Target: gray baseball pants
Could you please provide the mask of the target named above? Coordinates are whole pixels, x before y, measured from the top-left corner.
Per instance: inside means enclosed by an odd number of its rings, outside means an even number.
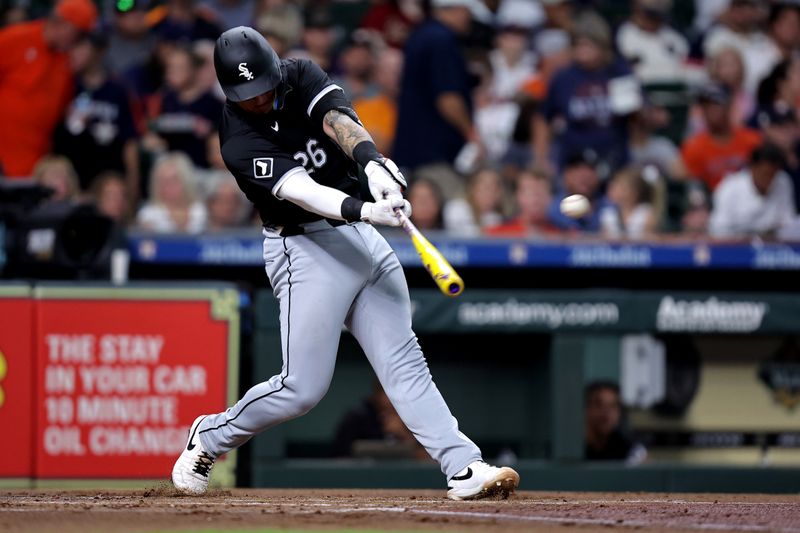
[[[206,417],[199,427],[200,440],[206,450],[218,456],[243,444],[257,434],[284,421],[303,415],[316,405],[327,392],[333,374],[342,324],[352,333],[364,351],[387,395],[405,424],[449,478],[482,456],[478,447],[463,434],[436,386],[412,329],[409,293],[400,263],[385,239],[371,226],[361,222],[334,227],[326,221],[303,224],[304,234],[285,237],[275,230],[265,229],[264,254],[267,273],[280,306],[283,365],[281,373],[251,388],[241,400],[224,412]]]

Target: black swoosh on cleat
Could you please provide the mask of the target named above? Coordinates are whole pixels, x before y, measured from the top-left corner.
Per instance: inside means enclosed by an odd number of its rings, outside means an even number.
[[[186,449],[190,451],[194,449],[197,445],[193,443],[193,439],[202,420],[194,427],[194,429],[191,434]]]
[[[469,468],[468,466],[467,471],[464,475],[460,476],[455,476],[450,479],[453,481],[460,481],[470,479],[472,476],[472,471],[470,467]]]

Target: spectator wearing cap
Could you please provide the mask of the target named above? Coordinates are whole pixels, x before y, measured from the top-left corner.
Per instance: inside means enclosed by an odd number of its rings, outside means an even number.
[[[606,164],[613,169],[625,165],[628,160],[627,115],[641,106],[641,95],[639,86],[627,65],[614,57],[609,26],[600,16],[592,12],[584,12],[575,23],[573,36],[572,63],[555,75],[549,86],[547,96],[542,107],[542,112],[536,121],[534,140],[535,163],[550,171],[552,158],[562,167],[567,155],[592,150],[602,155]]]
[[[600,193],[600,180],[596,167],[598,159],[591,151],[573,153],[566,159],[562,177],[563,189],[561,194],[554,195],[547,212],[550,223],[558,229],[594,233],[602,231],[613,233],[616,227],[615,207]],[[569,217],[561,212],[560,207],[561,201],[566,197],[575,194],[584,195],[591,202],[591,210],[584,216],[578,219]]]
[[[712,83],[701,88],[697,98],[707,129],[688,138],[683,144],[681,150],[683,159],[688,175],[704,182],[712,192],[727,174],[740,170],[746,163],[753,149],[761,143],[761,136],[756,130],[732,124],[731,109],[731,92],[724,86]]]
[[[149,28],[145,7],[146,0],[116,0],[111,18],[111,27],[108,33],[108,48],[106,54],[106,65],[113,75],[120,76],[135,66],[144,65],[149,59],[156,45],[156,36]]]
[[[127,88],[110,77],[104,66],[104,53],[107,43],[105,36],[95,31],[76,45],[70,53],[73,68],[77,74],[73,99],[68,106],[64,119],[56,129],[54,136],[53,151],[66,156],[74,163],[82,191],[87,191],[98,174],[105,171],[114,171],[124,174],[130,195],[134,198],[139,189],[139,158],[136,131]]]
[[[446,199],[460,196],[464,189],[463,179],[452,170],[450,166],[465,143],[480,143],[472,118],[473,105],[471,95],[474,83],[469,73],[460,47],[459,36],[470,32],[472,0],[432,0],[432,16],[418,27],[409,38],[405,48],[405,61],[398,104],[398,121],[393,152],[394,159],[399,165],[415,171],[417,175],[437,181]]]
[[[637,76],[645,83],[677,81],[684,80],[685,64],[689,51],[689,42],[666,22],[672,7],[672,0],[633,0],[632,15],[618,30],[616,43],[621,54],[631,64]]]
[[[68,53],[83,34],[94,28],[98,13],[91,0],[60,0],[47,18],[14,25],[0,30],[0,174],[12,177],[26,177],[30,175],[36,162],[49,151],[53,132],[72,94],[73,84]]]
[[[753,150],[748,167],[739,172],[727,176],[714,193],[713,208],[710,220],[710,232],[712,236],[723,238],[740,238],[754,236],[771,237],[784,227],[789,225],[797,215],[793,187],[789,177],[783,170],[785,161],[781,148],[770,143],[766,143]]]
[[[729,47],[736,48],[742,56],[745,66],[745,79],[744,86],[749,92],[753,93],[761,79],[767,74],[780,59],[780,53],[767,35],[761,30],[762,24],[766,20],[768,3],[766,0],[730,0],[728,8],[724,11],[720,18],[720,24],[710,29],[703,43],[704,54],[708,57],[715,54],[718,50]]]

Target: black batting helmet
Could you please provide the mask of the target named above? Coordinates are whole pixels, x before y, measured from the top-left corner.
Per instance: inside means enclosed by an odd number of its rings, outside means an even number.
[[[264,37],[257,31],[248,27],[240,26],[226,31],[216,40],[214,52],[214,63],[217,76],[224,93],[229,100],[238,102],[252,98],[277,88],[282,80],[280,59]]]

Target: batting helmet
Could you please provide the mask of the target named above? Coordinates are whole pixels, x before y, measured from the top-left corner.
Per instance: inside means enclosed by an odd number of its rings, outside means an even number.
[[[214,63],[217,76],[224,93],[229,100],[238,102],[250,99],[277,88],[282,80],[281,66],[279,57],[266,40],[258,31],[248,27],[240,26],[226,31],[217,39],[214,51]]]

